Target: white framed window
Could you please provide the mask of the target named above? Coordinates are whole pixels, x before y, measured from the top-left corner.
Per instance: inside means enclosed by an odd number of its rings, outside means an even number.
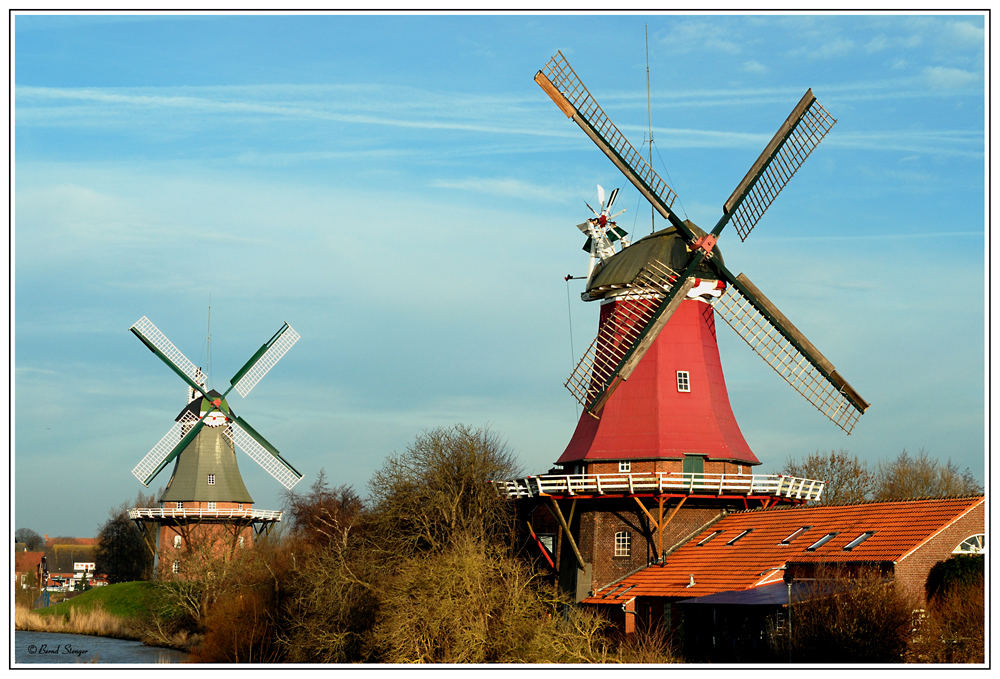
[[[984,534],[975,534],[962,541],[952,552],[954,554],[981,554],[985,552],[986,546],[986,539]]]
[[[243,510],[244,508],[244,507],[243,503],[238,503],[238,510]]]
[[[832,532],[827,534],[808,547],[807,546],[806,551],[814,551],[828,542],[838,534],[837,532]]]
[[[180,569],[179,566],[179,561],[175,559],[172,563],[172,572],[176,574],[177,572],[178,574]]]
[[[720,530],[716,530],[707,536],[697,543],[697,546],[702,546],[723,532]]]
[[[212,486],[215,485],[215,474],[211,473],[207,475],[207,481],[208,485]]]
[[[183,508],[183,502],[181,501],[177,501],[176,504],[176,508],[181,509]]]
[[[726,543],[728,545],[733,545],[742,538],[749,534],[754,529],[745,529]]]
[[[180,549],[182,545],[182,537],[179,535],[174,535],[173,541],[173,545],[174,549]]]
[[[789,535],[778,544],[787,545],[791,543],[791,541],[811,528],[813,526],[802,526]]]
[[[207,509],[210,510],[215,510],[217,509],[217,505],[216,501],[208,501],[207,504]]]
[[[615,547],[614,556],[619,557],[626,557],[630,556],[631,538],[630,532],[626,531],[620,531],[615,533]]]
[[[631,472],[631,461],[619,461],[619,472]]]
[[[679,392],[690,392],[690,377],[688,371],[677,371],[677,388]]]
[[[868,531],[861,534],[842,548],[845,551],[849,551],[856,547],[866,540],[874,535],[876,533],[873,531]]]
[[[242,549],[244,548],[245,540],[244,536],[240,535],[238,539],[238,546],[241,550]]]

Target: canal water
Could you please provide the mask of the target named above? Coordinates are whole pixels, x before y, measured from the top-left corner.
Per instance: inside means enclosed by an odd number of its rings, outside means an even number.
[[[185,660],[186,654],[178,650],[148,646],[138,641],[72,634],[28,631],[14,631],[14,663],[19,664],[57,664],[95,663],[146,664],[179,663]]]

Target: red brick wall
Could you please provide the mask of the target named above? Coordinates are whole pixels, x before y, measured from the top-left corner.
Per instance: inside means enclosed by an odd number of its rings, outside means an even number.
[[[964,540],[972,535],[985,533],[985,503],[981,503],[964,516],[897,563],[895,569],[895,579],[900,587],[914,595],[921,601],[926,600],[924,587],[930,570],[937,562],[946,560],[951,557],[953,550]]]
[[[657,558],[658,537],[646,517],[632,499],[619,501],[605,500],[594,502],[581,514],[578,545],[585,560],[593,564],[590,589],[594,590],[638,570]],[[718,504],[698,505],[693,503],[684,505],[665,527],[662,543],[665,552],[701,530],[706,525],[722,516],[723,506]],[[621,531],[631,532],[631,552],[629,557],[615,557],[615,535]],[[676,505],[676,499],[665,502],[663,516],[665,522]],[[658,518],[658,506],[647,498],[646,507],[654,518]]]

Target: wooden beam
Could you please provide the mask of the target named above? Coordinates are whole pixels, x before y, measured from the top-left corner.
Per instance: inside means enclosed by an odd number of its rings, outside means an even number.
[[[687,498],[687,496],[681,498],[677,506],[673,509],[671,513],[668,517],[665,525],[670,523],[670,522],[685,502]]]
[[[658,529],[657,538],[658,542],[657,553],[657,559],[662,558],[662,544],[663,532],[661,527],[663,524],[663,511],[664,501],[662,496],[658,498]]]
[[[564,534],[569,543],[581,569],[585,569],[584,561],[574,540],[568,524],[565,519],[555,499],[551,497],[548,497],[554,509],[557,518],[564,530]],[[572,510],[575,509],[575,499],[571,508],[571,517],[572,515]]]
[[[659,524],[653,517],[638,497],[633,498],[640,508],[647,517],[655,529],[659,532]]]

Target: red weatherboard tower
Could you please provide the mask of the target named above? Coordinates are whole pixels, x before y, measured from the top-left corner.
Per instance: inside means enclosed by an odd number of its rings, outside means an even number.
[[[575,121],[670,225],[631,244],[609,213],[619,190],[613,191],[607,201],[599,185],[600,210],[578,227],[587,237],[584,247],[591,259],[583,300],[602,303],[598,334],[565,384],[584,409],[568,445],[549,474],[505,482],[505,492],[517,500],[536,554],[558,572],[561,585],[581,600],[596,589],[654,563],[729,510],[819,499],[823,481],[750,473],[759,462],[740,431],[730,406],[716,340],[716,317],[721,318],[788,383],[848,434],[868,405],[835,368],[744,274],[735,275],[726,268],[716,242],[730,221],[744,240],[780,191],[836,122],[807,91],[724,205],[722,217],[709,233],[673,213],[674,193],[613,124],[559,52],[534,79],[565,115]]]
[[[556,463],[565,469],[588,470],[596,473],[618,471],[618,462],[627,461],[636,466],[649,467],[654,471],[683,470],[740,473],[760,463],[743,437],[730,406],[717,345],[714,312],[708,301],[722,292],[722,284],[715,281],[702,281],[679,306],[628,379],[617,388],[604,405],[599,417],[584,411],[568,445]],[[613,296],[602,300],[600,323],[602,327],[621,325],[631,314],[632,302]],[[670,230],[650,237],[659,240],[677,239],[677,235]],[[623,252],[621,256],[643,249],[641,241]]]

